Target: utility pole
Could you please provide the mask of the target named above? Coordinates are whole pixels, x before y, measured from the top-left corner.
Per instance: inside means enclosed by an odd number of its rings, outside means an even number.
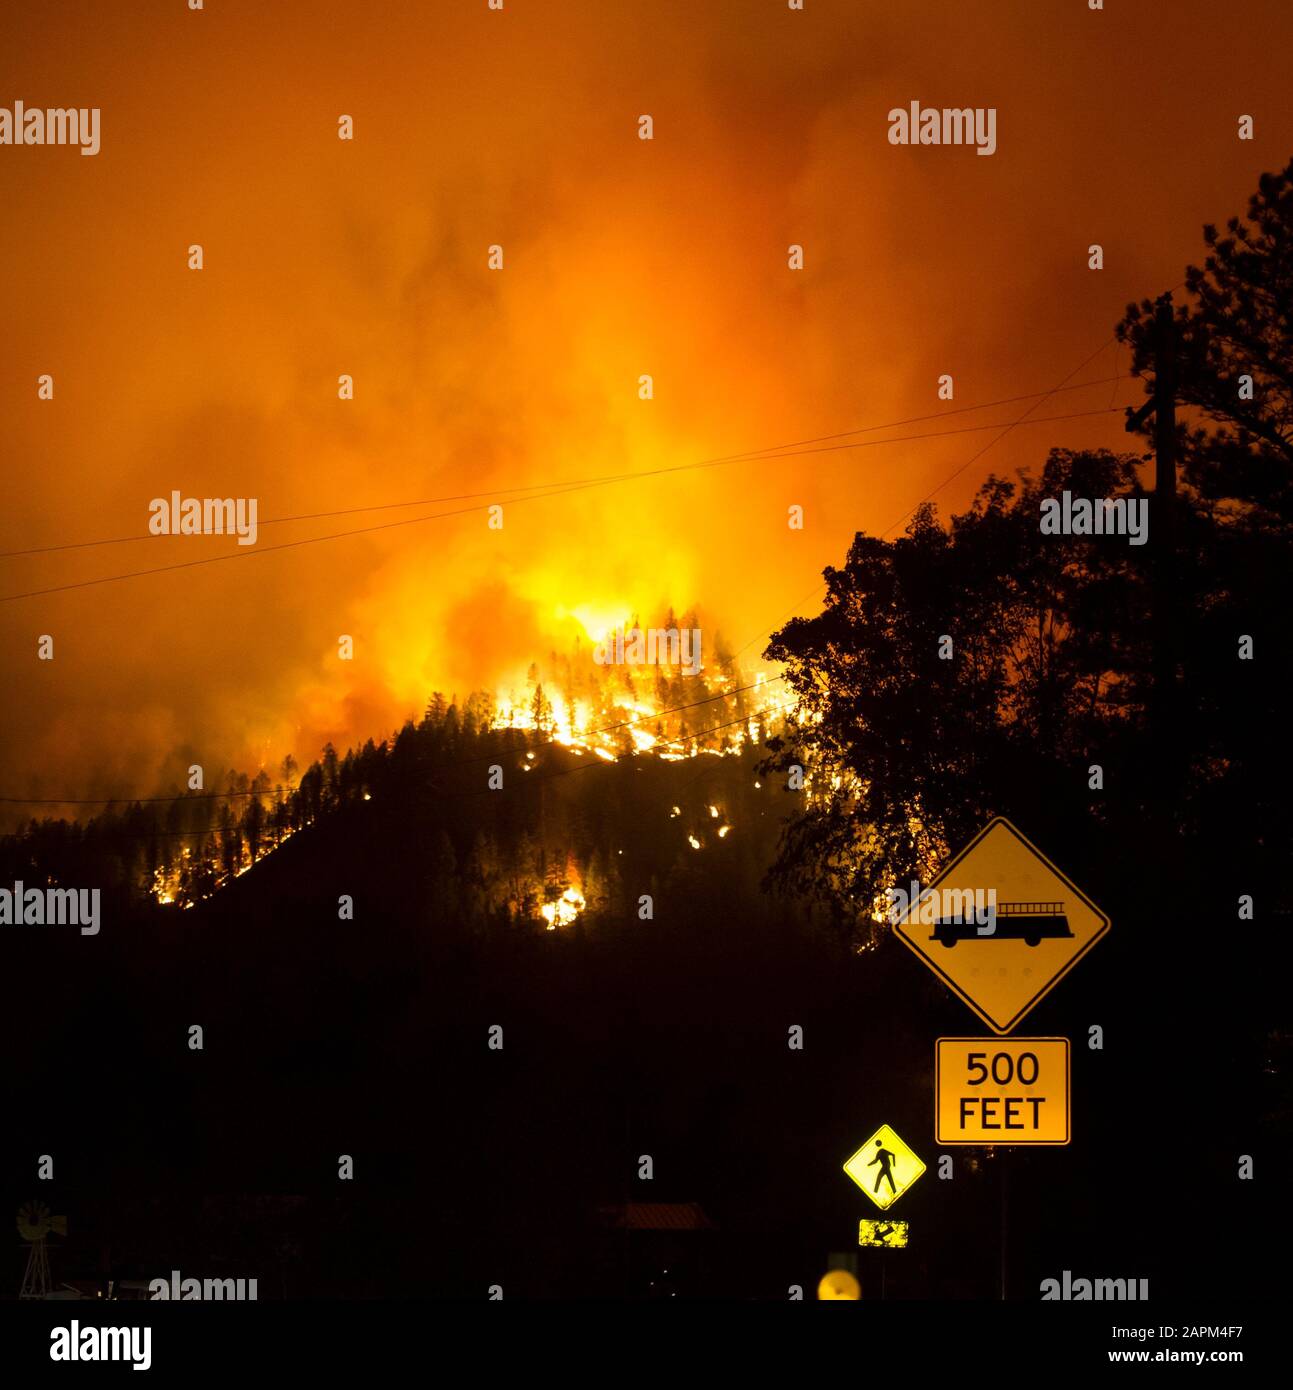
[[[1157,849],[1161,874],[1173,874],[1175,837],[1172,830],[1179,790],[1181,720],[1176,686],[1178,639],[1176,460],[1176,329],[1170,292],[1158,299],[1155,318],[1155,368],[1154,399],[1155,491],[1151,506],[1150,540],[1153,569],[1153,685],[1151,711],[1152,766],[1153,788],[1150,800],[1157,823],[1151,835]]]
[[[1154,701],[1156,757],[1155,776],[1164,780],[1158,791],[1165,800],[1171,801],[1176,737],[1176,599],[1175,528],[1176,514],[1176,336],[1171,292],[1158,298],[1155,319],[1155,370],[1154,399],[1155,489],[1151,510],[1151,544],[1154,548]]]
[[[997,1149],[997,1156],[1000,1161],[1000,1257],[999,1265],[1000,1273],[1000,1300],[1005,1301],[1007,1297],[1008,1210],[1009,1205],[1007,1149]]]
[[[1137,410],[1128,414],[1126,429],[1134,433],[1152,413],[1154,417],[1155,485],[1149,511],[1152,617],[1152,684],[1149,711],[1151,750],[1149,772],[1154,784],[1148,797],[1158,823],[1152,830],[1164,854],[1171,842],[1169,824],[1176,804],[1179,728],[1176,680],[1178,625],[1176,583],[1176,328],[1171,291],[1157,299],[1153,330],[1154,388],[1152,396]]]

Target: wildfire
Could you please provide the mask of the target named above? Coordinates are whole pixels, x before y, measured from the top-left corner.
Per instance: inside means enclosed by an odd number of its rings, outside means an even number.
[[[627,694],[612,688],[595,689],[590,697],[569,696],[531,680],[525,698],[513,692],[498,695],[495,702],[494,727],[516,729],[567,748],[578,754],[591,753],[606,761],[617,761],[621,757],[648,754],[673,763],[704,755],[719,757],[737,753],[747,744],[760,742],[763,727],[791,712],[795,704],[784,687],[760,674],[746,694],[744,717],[731,720],[732,706],[721,698],[734,681],[724,676],[705,677],[702,694],[690,696],[697,705],[684,711],[643,695],[640,689]]]
[[[155,899],[159,904],[168,905],[174,903],[179,884],[179,872],[175,871],[168,875],[160,866],[154,871],[152,892]]]
[[[496,704],[495,727],[516,729],[537,734],[544,739],[579,752],[590,752],[612,761],[622,752],[649,752],[658,744],[657,736],[638,722],[655,714],[654,707],[638,701],[619,704],[599,715],[588,700],[568,700],[559,693],[548,697],[539,686],[524,703],[509,695],[500,697]]]
[[[540,910],[549,931],[572,924],[587,905],[583,894],[574,886],[565,890],[558,899],[543,905]]]
[[[149,891],[156,904],[189,909],[236,878],[244,875],[258,862],[279,847],[296,832],[287,828],[277,830],[260,843],[254,858],[246,842],[239,841],[235,860],[229,872],[219,855],[195,858],[193,848],[186,846],[181,849],[179,859],[168,868],[160,866],[154,869]],[[203,888],[197,887],[190,876],[205,863],[207,871],[207,885]]]
[[[543,767],[539,745],[560,745],[579,758],[587,755],[612,764],[626,758],[653,758],[665,762],[738,755],[749,745],[759,743],[796,705],[787,685],[763,673],[751,679],[733,669],[686,671],[677,664],[643,668],[595,666],[577,651],[571,660],[555,657],[541,681],[538,665],[530,667],[519,695],[514,688],[494,696],[491,723],[494,729],[514,729],[532,736],[520,768],[528,774]],[[226,850],[205,843],[196,859],[191,848],[183,848],[179,860],[155,869],[148,887],[157,904],[188,907],[220,890],[282,844],[294,832],[278,824],[249,843],[240,832]],[[570,886],[538,908],[548,931],[571,925],[588,906],[580,887]],[[732,829],[722,807],[706,804],[707,824],[721,841]],[[687,841],[695,851],[705,847],[697,834],[688,834]],[[665,806],[670,819],[682,816],[680,805]],[[577,614],[592,637],[591,614]],[[267,792],[259,808],[267,816],[271,810]],[[373,799],[367,787],[358,790],[364,803]]]

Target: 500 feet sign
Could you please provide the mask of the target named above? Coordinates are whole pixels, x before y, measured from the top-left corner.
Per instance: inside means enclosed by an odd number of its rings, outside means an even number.
[[[935,1134],[940,1145],[1064,1145],[1070,1141],[1070,1058],[1068,1038],[999,1038],[939,1038],[936,1047],[936,1099]]]

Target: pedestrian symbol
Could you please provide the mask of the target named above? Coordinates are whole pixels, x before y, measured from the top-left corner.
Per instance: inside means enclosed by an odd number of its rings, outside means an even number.
[[[999,1035],[1008,1034],[1110,927],[1109,918],[1007,820],[994,820],[923,889],[913,883],[910,894],[896,890],[890,916],[896,934]]]
[[[844,1171],[880,1208],[886,1209],[914,1183],[925,1170],[925,1165],[888,1125],[882,1125],[844,1165]]]

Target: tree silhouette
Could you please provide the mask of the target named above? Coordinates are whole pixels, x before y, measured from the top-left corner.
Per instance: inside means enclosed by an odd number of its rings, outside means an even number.
[[[1208,423],[1185,431],[1184,478],[1206,500],[1237,505],[1250,522],[1287,526],[1293,519],[1293,243],[1293,160],[1280,172],[1263,174],[1249,205],[1247,219],[1229,218],[1224,236],[1211,224],[1203,229],[1208,252],[1202,267],[1187,267],[1186,288],[1195,303],[1175,308],[1179,352],[1175,366],[1179,400],[1200,410]],[[1154,379],[1154,306],[1147,300],[1129,307],[1117,333],[1133,350],[1133,370]]]
[[[1055,450],[1040,479],[987,480],[970,510],[942,528],[931,505],[920,508],[904,536],[890,542],[858,534],[843,567],[826,569],[827,601],[819,617],[794,619],[773,638],[766,656],[783,663],[801,708],[793,738],[772,740],[764,773],[787,773],[796,762],[808,768],[804,810],[787,828],[771,883],[824,899],[843,928],[871,938],[884,888],[928,873],[995,813],[1023,816],[1034,828],[1053,820],[1086,749],[1127,740],[1127,716],[1145,676],[1144,644],[1126,636],[1145,607],[1145,585],[1135,556],[1124,540],[1042,536],[1038,523],[1040,500],[1068,488],[1082,496],[1138,495],[1135,457]]]

